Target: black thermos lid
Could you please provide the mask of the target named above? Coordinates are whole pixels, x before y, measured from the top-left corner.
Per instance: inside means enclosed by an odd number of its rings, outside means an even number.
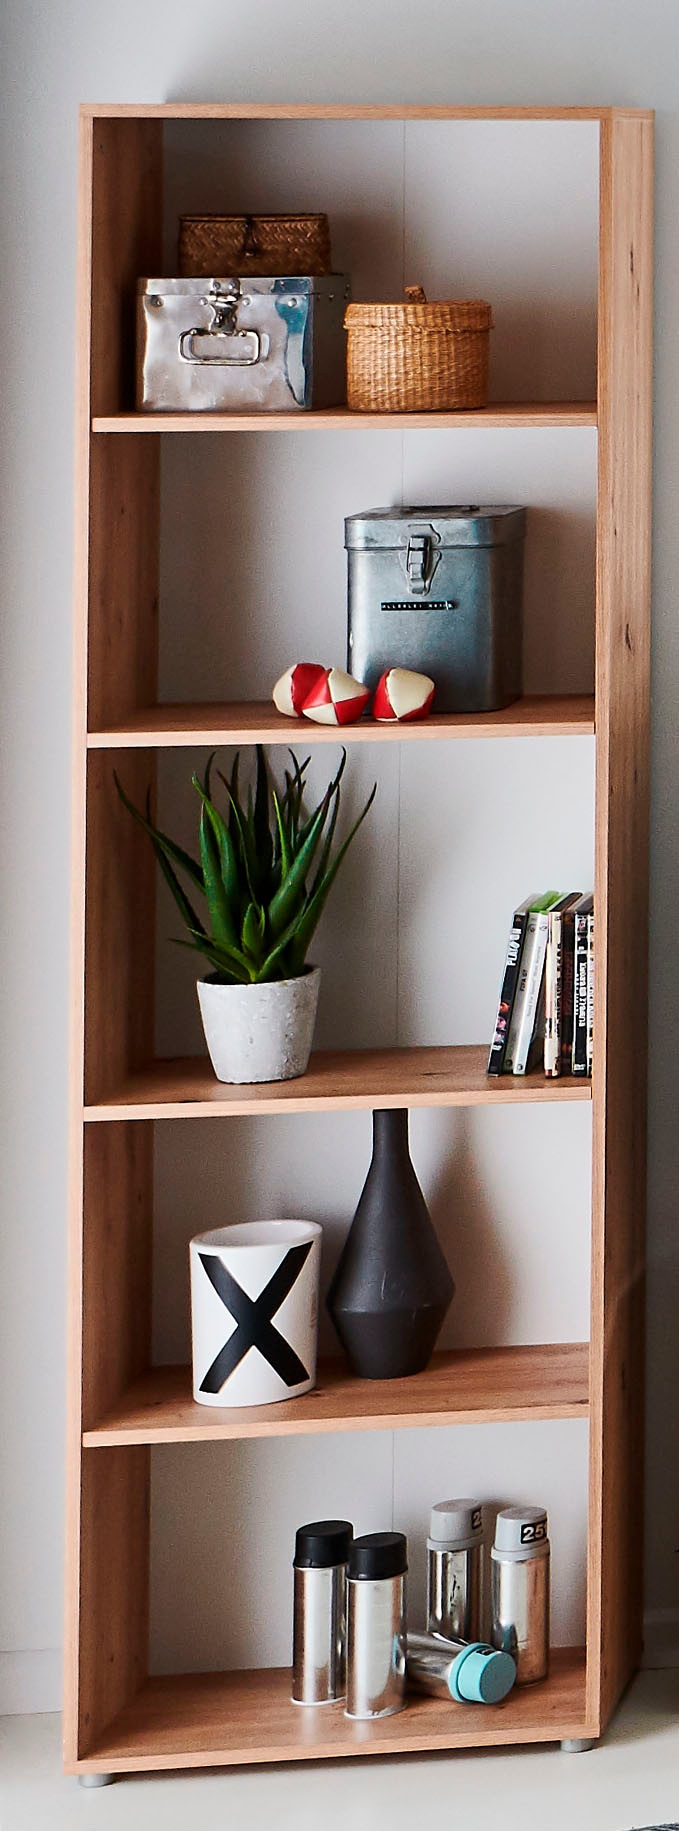
[[[353,1538],[353,1525],[345,1520],[321,1520],[301,1526],[296,1533],[294,1565],[304,1568],[330,1568],[347,1562]]]
[[[366,1578],[375,1580],[388,1579],[407,1572],[407,1539],[405,1535],[397,1532],[385,1532],[365,1535],[354,1540],[349,1555],[349,1577],[353,1579]]]

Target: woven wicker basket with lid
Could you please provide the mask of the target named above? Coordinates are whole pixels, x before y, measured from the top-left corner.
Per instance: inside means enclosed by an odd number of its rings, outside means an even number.
[[[259,276],[285,276],[294,275],[325,276],[331,272],[332,266],[328,217],[323,214],[260,214],[248,216],[202,215],[183,216],[180,220],[178,258],[180,276],[204,277],[216,275]]]
[[[347,405],[355,411],[441,411],[485,407],[488,393],[489,332],[492,327],[491,307],[484,301],[428,301],[422,287],[407,287],[405,303],[354,303],[347,306],[344,322],[348,335],[347,360]]]

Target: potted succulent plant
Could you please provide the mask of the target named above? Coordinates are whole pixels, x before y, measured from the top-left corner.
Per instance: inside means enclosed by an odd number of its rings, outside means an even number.
[[[239,755],[229,779],[217,771],[226,793],[226,815],[221,812],[212,796],[213,754],[202,781],[194,774],[191,780],[200,800],[198,861],[153,824],[148,796],[145,814],[131,803],[116,775],[116,785],[122,802],[150,837],[159,865],[189,932],[181,944],[204,956],[212,969],[197,989],[208,1049],[218,1080],[245,1083],[291,1079],[304,1073],[309,1060],[320,985],[320,969],[307,963],[308,950],[339,867],[374,798],[376,786],[345,840],[333,851],[346,753],[318,806],[308,815],[303,804],[308,757],[301,765],[291,751],[292,768],[285,771],[285,791],[279,794],[270,778],[264,750],[257,745],[256,784],[244,800],[239,791]],[[197,890],[205,900],[199,915],[191,899]]]

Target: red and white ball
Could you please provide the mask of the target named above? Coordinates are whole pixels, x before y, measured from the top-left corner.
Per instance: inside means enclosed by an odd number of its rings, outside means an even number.
[[[276,683],[272,694],[274,705],[279,712],[290,717],[301,717],[305,699],[320,679],[328,672],[321,664],[300,662],[289,667]]]
[[[318,679],[305,699],[302,709],[304,716],[320,724],[333,725],[343,725],[358,720],[370,701],[370,690],[349,675],[338,669],[330,668],[322,671],[322,676]]]
[[[375,692],[372,715],[379,722],[397,721],[406,722],[426,717],[431,708],[435,687],[434,681],[424,674],[401,668],[392,668],[382,675]]]

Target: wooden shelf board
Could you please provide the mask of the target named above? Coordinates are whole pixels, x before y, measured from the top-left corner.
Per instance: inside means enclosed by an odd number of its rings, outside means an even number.
[[[201,1767],[442,1750],[553,1741],[586,1736],[584,1653],[577,1648],[552,1650],[549,1677],[544,1683],[516,1689],[498,1706],[457,1705],[444,1700],[409,1693],[407,1707],[398,1714],[373,1721],[352,1721],[345,1716],[342,1704],[317,1710],[291,1704],[289,1669],[193,1674],[149,1679],[98,1740],[87,1758],[77,1764],[77,1772]]]
[[[408,1379],[373,1381],[352,1377],[344,1362],[330,1361],[319,1365],[317,1387],[303,1397],[270,1405],[241,1408],[217,1408],[193,1402],[191,1371],[189,1366],[161,1366],[152,1369],[128,1390],[97,1426],[83,1433],[84,1447],[205,1441],[317,1434],[488,1422],[498,1423],[588,1416],[589,1350],[586,1342],[466,1350],[437,1354],[424,1372]]]
[[[533,1102],[591,1100],[591,1081],[583,1076],[549,1080],[540,1072],[520,1077],[489,1077],[486,1072],[488,1045],[409,1048],[313,1053],[307,1073],[293,1081],[231,1086],[217,1081],[206,1057],[154,1061],[146,1068],[129,1074],[122,1085],[112,1088],[107,1097],[84,1108],[84,1119],[94,1122],[198,1116],[243,1116],[277,1112],[290,1114],[316,1111],[388,1108],[523,1104]]]
[[[653,120],[655,114],[649,109],[603,105],[568,106],[560,105],[461,105],[394,103],[335,103],[207,102],[173,102],[160,103],[122,103],[80,104],[80,115],[85,118],[203,120],[244,119],[287,120],[449,120],[606,121],[623,118]]]
[[[423,721],[382,724],[366,719],[340,729],[287,718],[278,713],[269,701],[214,704],[179,704],[148,707],[136,710],[117,726],[88,733],[88,747],[94,749],[261,743],[376,743],[468,738],[572,736],[594,733],[594,695],[566,696],[527,696],[498,711],[474,714],[435,714]]]
[[[95,416],[92,421],[93,433],[163,433],[289,431],[424,429],[457,429],[475,426],[506,427],[597,427],[597,409],[595,401],[546,403],[496,403],[481,409],[446,412],[373,413],[355,412],[343,407],[326,410],[265,413],[194,411],[178,412],[128,411]]]

